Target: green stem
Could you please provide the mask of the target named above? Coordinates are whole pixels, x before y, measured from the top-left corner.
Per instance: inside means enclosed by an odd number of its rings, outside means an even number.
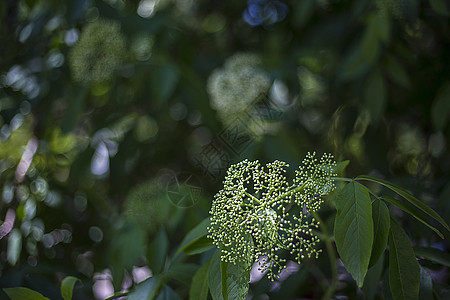
[[[265,204],[269,206],[276,202],[281,201],[279,200],[283,199],[303,190],[306,185],[307,181],[306,182],[302,184],[302,185],[295,188],[286,192],[268,202],[269,203]]]
[[[336,261],[336,257],[334,248],[332,244],[332,240],[325,224],[317,213],[318,212],[311,212],[312,216],[319,222],[319,225],[323,233],[323,239],[326,246],[331,268],[331,283],[322,298],[322,300],[326,300],[331,299],[335,291],[338,280],[337,266]]]
[[[245,195],[252,199],[254,201],[258,203],[259,204],[261,204],[258,198],[257,198],[251,194],[245,191],[245,193],[244,191]]]
[[[350,178],[340,177],[332,177],[333,180],[340,181],[349,182],[353,182],[354,180]]]

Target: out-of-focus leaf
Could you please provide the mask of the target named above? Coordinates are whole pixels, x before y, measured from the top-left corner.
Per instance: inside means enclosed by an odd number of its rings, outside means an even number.
[[[22,235],[19,229],[15,228],[9,233],[7,249],[7,260],[10,265],[14,266],[17,262],[20,256],[20,255],[22,248]]]
[[[192,243],[188,245],[184,248],[184,252],[189,255],[199,254],[207,251],[215,247],[212,243],[212,240],[206,237],[207,236],[203,236],[198,239],[197,239]]]
[[[209,287],[208,288],[209,274],[209,267],[211,260],[211,259],[204,264],[200,268],[196,273],[193,278],[191,283],[189,295],[189,299],[194,300],[205,300],[207,299]]]
[[[388,239],[390,223],[390,219],[389,210],[384,202],[378,199],[376,199],[372,204],[372,215],[374,227],[374,239],[373,244],[372,251],[369,263],[369,268],[375,265],[379,258],[384,252],[386,248]]]
[[[49,298],[45,297],[41,294],[37,292],[27,288],[23,287],[17,287],[15,288],[5,288],[3,289],[4,291],[8,296],[11,300],[49,300]]]
[[[409,240],[408,237],[401,227],[397,224],[395,220],[391,219],[390,233],[389,238],[389,283],[391,292],[395,300],[409,300],[418,299],[420,280],[420,268]]]
[[[333,172],[341,176],[343,175],[346,168],[350,162],[350,160],[346,160],[344,161],[338,162],[334,168]]]
[[[61,284],[61,294],[64,299],[65,300],[70,300],[72,299],[73,291],[75,284],[77,281],[81,282],[81,280],[75,277],[71,276],[68,276],[64,278]]]
[[[366,180],[378,183],[390,189],[404,198],[412,204],[427,214],[432,217],[444,226],[449,231],[449,225],[443,220],[441,216],[428,206],[418,199],[416,198],[404,189],[387,181],[371,176],[361,175],[354,179],[357,180]]]
[[[175,256],[182,252],[183,251],[187,248],[191,251],[195,251],[196,247],[195,248],[195,243],[201,241],[206,236],[208,232],[207,227],[209,226],[210,222],[209,216],[200,223],[195,227],[186,235],[178,249]],[[205,245],[202,241],[201,246],[202,245]]]
[[[168,277],[169,277],[187,285],[191,285],[190,284],[194,275],[197,271],[199,268],[197,264],[188,263],[184,263],[182,264],[175,264],[170,267],[168,271],[163,274]]]
[[[293,21],[295,26],[300,28],[304,26],[312,16],[314,12],[315,8],[316,1],[312,0],[303,0],[305,1],[301,1],[294,3],[296,4],[293,12],[294,18],[292,18]]]
[[[63,133],[68,133],[74,129],[83,111],[84,102],[88,91],[88,87],[84,86],[80,87],[70,87],[68,93],[70,94],[69,97],[73,98],[70,102],[69,106],[64,115],[61,121],[60,127]]]
[[[128,296],[127,300],[154,300],[159,290],[162,283],[162,281],[158,274],[157,276],[152,276],[152,277],[145,280],[134,287],[132,291],[128,294]]]
[[[351,182],[346,185],[337,197],[336,202],[337,216],[336,214],[334,232],[337,249],[345,267],[355,280],[360,288],[363,284],[364,278],[367,272],[373,244],[373,230],[372,209],[370,197],[367,188],[356,182]]]
[[[381,115],[382,115],[385,108],[387,97],[384,81],[380,70],[376,69],[372,73],[367,80],[364,90],[364,105],[368,110],[370,114],[372,122],[377,122]]]
[[[441,130],[445,127],[448,121],[450,114],[450,83],[447,83],[440,89],[436,97],[433,102],[431,109],[431,119],[433,124],[436,129]]]
[[[445,239],[443,235],[440,231],[430,224],[430,222],[417,210],[404,203],[401,201],[389,196],[382,196],[381,198],[386,201],[396,206],[405,212],[406,212],[411,215],[431,229],[443,239]]]
[[[434,284],[433,285],[433,289],[435,297],[436,300],[443,300],[450,299],[450,286],[440,283],[436,283]]]
[[[420,279],[419,298],[420,300],[424,300],[433,299],[433,286],[432,279],[430,275],[426,269],[422,267],[420,267]]]
[[[151,88],[150,86],[152,92],[159,102],[160,105],[167,100],[168,100],[175,90],[177,84],[179,79],[179,73],[175,67],[171,65],[167,64],[162,64],[164,65],[159,65],[155,66],[152,72],[151,83]]]
[[[430,0],[431,8],[432,6],[433,10],[439,14],[440,14],[447,17],[450,16],[450,12],[448,8],[445,0]]]
[[[394,81],[398,84],[405,88],[409,88],[411,85],[411,83],[408,75],[402,67],[395,59],[390,56],[387,56],[385,62],[384,67],[386,72],[390,79]]]
[[[169,246],[169,241],[166,233],[164,229],[165,228],[161,228],[149,246],[147,253],[147,257],[149,266],[153,273],[156,274],[161,272],[164,266]]]
[[[129,269],[135,265],[141,257],[145,256],[146,250],[145,233],[143,229],[138,226],[131,220],[120,220],[117,223],[118,229],[116,229],[115,235],[111,242],[108,251],[109,259],[111,262],[111,270],[113,274],[113,283],[116,288],[120,287],[123,279],[125,269]]]
[[[380,41],[386,41],[389,37],[389,25],[376,14],[373,14],[368,17],[368,23],[361,41],[352,48],[349,53],[344,59],[341,66],[341,71],[339,74],[339,79],[345,82],[352,80],[364,74],[375,62],[378,56],[380,48]]]
[[[450,255],[448,252],[444,252],[438,249],[430,247],[415,247],[414,250],[416,256],[423,257],[423,258],[440,264],[445,266],[450,267]]]
[[[182,298],[172,289],[169,286],[165,285],[164,285],[157,297],[156,300],[182,300]]]

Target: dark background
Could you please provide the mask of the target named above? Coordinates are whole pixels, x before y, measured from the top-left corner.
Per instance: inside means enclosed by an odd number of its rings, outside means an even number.
[[[444,0],[272,1],[268,0],[230,1],[181,0],[129,1],[121,0],[19,1],[7,0],[0,4],[0,220],[15,220],[12,228],[3,223],[0,244],[0,287],[27,286],[53,299],[60,299],[59,283],[68,274],[83,280],[75,289],[75,299],[95,299],[93,292],[99,297],[107,297],[114,284],[115,291],[129,288],[151,270],[164,270],[164,263],[154,260],[155,250],[164,259],[173,254],[187,232],[207,216],[214,194],[219,190],[228,165],[246,158],[266,162],[281,159],[296,167],[308,151],[331,152],[338,161],[351,160],[345,174],[349,177],[370,173],[405,187],[450,222],[450,154],[448,150],[450,105],[450,3]],[[326,259],[325,255],[310,263],[309,271],[293,274],[269,292],[267,283],[251,284],[251,295],[267,294],[274,299],[313,299],[321,296],[320,282],[330,277]],[[448,245],[423,226],[398,212],[414,246],[432,246],[448,252]],[[174,279],[169,285],[183,298],[187,298],[189,280],[202,261],[202,257],[190,257],[191,269],[183,270],[184,278]],[[363,296],[347,273],[341,270],[338,294],[353,299]],[[433,279],[438,283],[448,281],[448,269],[429,264]],[[321,214],[332,221],[332,209],[325,207]],[[230,66],[234,57],[238,66]]]

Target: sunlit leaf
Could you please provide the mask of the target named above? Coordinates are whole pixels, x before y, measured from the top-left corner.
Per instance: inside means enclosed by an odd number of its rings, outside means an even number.
[[[11,300],[49,300],[49,298],[45,297],[41,294],[37,292],[27,288],[23,287],[17,287],[13,288],[4,288],[3,290],[8,296]]]
[[[72,299],[73,291],[76,281],[81,282],[81,280],[75,277],[71,276],[68,276],[64,278],[61,284],[61,293],[64,300],[70,300]]]

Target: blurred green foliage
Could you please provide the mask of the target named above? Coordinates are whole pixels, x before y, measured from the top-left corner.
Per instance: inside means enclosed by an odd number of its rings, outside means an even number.
[[[208,254],[197,257],[176,256],[175,261],[169,260],[188,231],[207,216],[214,195],[219,189],[228,165],[246,158],[265,162],[281,159],[296,166],[307,151],[332,152],[338,160],[350,159],[347,176],[366,173],[388,178],[408,189],[440,213],[447,222],[450,218],[450,154],[448,150],[450,135],[450,3],[445,0],[369,0],[349,1],[313,0],[281,1],[287,6],[270,6],[272,10],[256,11],[259,1],[151,0],[97,0],[41,1],[20,0],[0,2],[0,287],[26,286],[52,299],[61,299],[59,284],[68,274],[80,278],[83,283],[75,286],[73,299],[97,299],[109,297],[112,291],[128,290],[151,274],[165,274],[147,281],[148,285],[160,286],[163,293],[188,298],[189,284],[199,265],[209,260]],[[249,286],[254,299],[263,294],[279,299],[320,297],[330,269],[324,256],[313,263],[307,263],[270,290],[264,278]],[[435,247],[447,252],[450,246],[414,219],[398,212],[414,246]],[[430,270],[439,296],[448,293],[448,270],[424,259],[423,266]],[[343,272],[338,294],[354,299],[363,295],[348,275]],[[255,58],[229,63],[243,53],[250,53]],[[332,219],[332,210],[323,208],[323,220]],[[243,12],[259,12],[249,20]],[[233,79],[220,81],[217,74]],[[211,88],[214,82],[221,83],[220,88]]]

